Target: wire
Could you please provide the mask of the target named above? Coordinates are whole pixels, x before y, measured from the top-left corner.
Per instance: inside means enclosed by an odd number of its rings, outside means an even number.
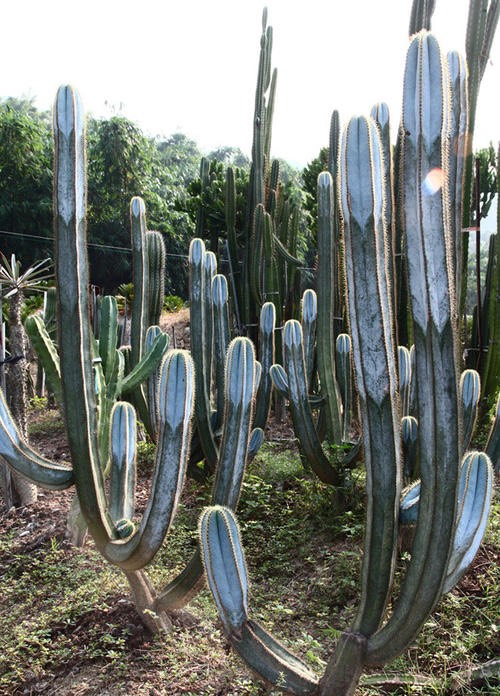
[[[0,234],[5,235],[22,238],[36,239],[48,242],[53,243],[53,239],[51,238],[38,235],[18,233],[0,230]],[[87,247],[109,250],[118,251],[130,254],[131,252],[131,248],[91,243],[87,242]],[[188,255],[182,254],[177,254],[166,252],[166,256],[184,259],[189,259]]]

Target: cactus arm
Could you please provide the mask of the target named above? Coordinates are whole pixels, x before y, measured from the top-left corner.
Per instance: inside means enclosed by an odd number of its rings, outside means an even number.
[[[404,346],[398,346],[398,363],[399,385],[399,391],[402,417],[409,416],[410,410],[410,397],[411,375],[411,360],[409,350]]]
[[[205,300],[205,259],[206,254],[204,242],[200,239],[191,240],[189,251],[190,313],[191,331],[192,337],[198,337],[198,341],[193,341],[191,350],[195,366],[195,371],[197,376],[196,385],[195,414],[197,427],[203,451],[209,467],[213,471],[217,460],[218,453],[212,426],[210,396],[208,389],[206,376],[211,373],[211,354],[205,342],[207,334],[205,324],[213,318],[206,316],[204,300]]]
[[[418,515],[420,494],[421,488],[420,481],[416,481],[416,482],[407,487],[402,493],[400,507],[399,523],[403,525],[414,525],[417,523]]]
[[[336,363],[339,387],[342,399],[343,409],[343,425],[342,442],[350,442],[350,425],[352,394],[351,367],[351,342],[350,337],[343,333],[338,335],[336,342]]]
[[[232,509],[236,508],[239,498],[246,461],[250,437],[255,393],[257,387],[255,357],[252,343],[247,338],[236,338],[230,345],[226,361],[224,399],[225,408],[223,432],[221,442],[219,459],[212,497],[213,505],[222,504]]]
[[[120,541],[109,542],[104,549],[104,555],[110,561],[127,570],[138,570],[150,562],[159,549],[170,527],[180,495],[185,475],[189,451],[190,423],[193,409],[194,393],[194,367],[189,354],[184,351],[172,350],[164,358],[160,372],[159,397],[159,417],[158,440],[154,474],[151,486],[151,493],[138,530],[128,538]]]
[[[448,564],[447,573],[443,589],[443,593],[450,591],[458,582],[469,566],[477,552],[485,532],[489,514],[493,489],[493,481],[494,477],[491,462],[486,454],[479,452],[472,452],[467,454],[463,461],[459,487],[459,504],[452,551]]]
[[[40,315],[29,315],[25,322],[25,328],[34,349],[41,363],[46,375],[46,377],[58,405],[62,408],[62,393],[60,367],[60,363],[56,348],[46,328],[46,324]]]
[[[117,402],[113,407],[111,414],[110,443],[110,457],[111,461],[110,472],[110,514],[115,524],[125,521],[131,522],[134,514],[136,471],[136,417],[134,408],[130,404],[123,402]]]
[[[287,374],[282,366],[277,364],[271,366],[270,370],[270,374],[274,387],[284,399],[290,399],[290,393]]]
[[[394,571],[400,484],[400,429],[397,402],[397,387],[390,290],[386,273],[387,263],[387,243],[383,217],[384,199],[382,154],[378,130],[372,119],[352,119],[343,133],[339,173],[345,250],[349,320],[362,425],[368,501],[365,538],[365,549],[362,574],[362,598],[353,630],[367,636],[377,629],[385,610]]]
[[[443,210],[445,192],[427,189],[425,179],[429,172],[443,170],[442,132],[445,120],[444,65],[437,41],[430,35],[420,33],[411,42],[407,58],[403,105],[405,209],[409,288],[414,326],[419,433],[419,451],[421,480],[420,511],[411,558],[397,604],[389,621],[368,643],[368,660],[372,663],[389,660],[403,650],[414,637],[440,597],[455,523],[455,506],[461,443],[458,400],[458,380],[454,310],[455,289],[449,275],[451,265],[449,232]]]
[[[168,335],[160,331],[155,338],[149,350],[145,351],[141,359],[125,377],[120,381],[119,388],[121,393],[129,393],[137,388],[153,374],[160,364],[168,348],[169,343],[169,339]]]
[[[224,409],[224,369],[226,354],[230,340],[228,294],[227,282],[225,276],[217,274],[213,277],[212,284],[212,294],[214,318],[214,363],[217,389],[216,430],[221,426]]]
[[[270,369],[275,359],[275,338],[274,338],[276,319],[276,312],[274,304],[271,301],[263,304],[260,314],[259,329],[259,337],[260,359],[262,370],[262,375],[260,380],[256,398],[254,420],[254,427],[263,429],[266,424],[271,404],[272,386],[272,381],[270,373]]]
[[[149,269],[147,251],[146,212],[144,202],[140,197],[133,197],[130,204],[131,235],[134,293],[131,324],[131,366],[134,367],[142,357],[148,321],[147,311],[148,293],[147,294]]]
[[[99,338],[99,354],[101,358],[103,371],[106,382],[109,380],[109,375],[113,372],[114,364],[116,357],[117,337],[118,323],[118,309],[116,299],[112,296],[106,296],[102,299]]]
[[[252,430],[250,437],[248,448],[248,463],[255,457],[258,452],[264,441],[264,433],[263,429],[257,427]]]
[[[201,515],[199,525],[200,545],[208,583],[215,600],[223,626],[234,648],[253,670],[257,672],[268,684],[278,686],[289,693],[306,696],[315,692],[317,687],[317,680],[304,664],[282,646],[256,623],[248,619],[248,591],[249,585],[245,560],[236,519],[229,509],[218,506],[206,509]]]
[[[157,438],[158,403],[159,367],[150,373],[147,378],[146,385],[148,411],[155,441]],[[152,346],[156,339],[162,332],[161,328],[156,325],[148,327],[146,335],[146,342],[145,346],[146,354],[150,351]],[[165,352],[168,350],[170,339],[167,333],[167,340]]]
[[[276,234],[273,234],[273,243],[277,253],[282,260],[295,267],[299,268],[303,265],[302,261],[289,252],[283,243],[279,239]]]
[[[450,218],[454,273],[457,292],[457,305],[459,305],[462,282],[462,224],[463,216],[462,205],[466,155],[468,144],[468,118],[469,114],[467,99],[467,68],[464,60],[457,52],[450,52],[447,57],[448,69],[450,84],[450,132],[449,139],[452,145],[449,149],[448,158],[448,169]]]
[[[262,431],[258,429],[251,432],[251,426],[253,411],[253,403],[257,386],[257,365],[252,344],[247,338],[239,337],[232,341],[227,352],[225,374],[223,431],[221,440],[219,460],[212,495],[212,505],[222,504],[231,509],[236,509],[239,498],[251,439],[253,448],[260,444]],[[158,605],[164,608],[175,609],[182,607],[193,596],[203,583],[203,567],[198,549],[185,568],[162,592],[158,600]]]
[[[395,255],[395,225],[394,184],[393,159],[392,152],[390,126],[390,116],[387,104],[383,103],[379,103],[371,109],[371,115],[379,127],[383,157],[384,193],[385,206],[384,207],[384,213],[385,225],[387,233],[387,248],[388,274],[392,281],[391,301],[392,301],[393,316],[396,317],[396,297],[397,291]]]
[[[250,286],[254,301],[259,306],[262,302],[262,284],[261,271],[263,263],[263,255],[264,257],[263,244],[266,212],[263,205],[259,204],[254,211],[250,249],[249,270]]]
[[[211,251],[207,251],[203,258],[203,267],[202,271],[204,275],[203,290],[202,300],[204,305],[204,314],[205,320],[203,325],[205,333],[202,342],[203,349],[208,352],[206,362],[208,370],[200,376],[206,380],[206,389],[210,399],[212,395],[214,382],[215,357],[214,348],[214,306],[212,290],[212,284],[214,276],[216,275],[217,265],[215,253]]]
[[[99,461],[90,329],[88,297],[88,270],[86,260],[85,215],[85,141],[83,109],[78,94],[69,86],[59,88],[54,109],[54,132],[55,154],[54,162],[55,260],[55,272],[58,297],[58,327],[63,327],[58,340],[62,375],[63,404],[76,486],[82,512],[98,548],[102,548],[115,533],[113,524],[107,511],[102,468]]]
[[[481,387],[479,374],[474,370],[465,370],[462,374],[460,380],[460,391],[462,404],[463,422],[463,440],[462,451],[465,452],[469,446],[477,419]]]
[[[466,34],[465,51],[468,71],[467,94],[469,110],[468,127],[468,141],[464,169],[463,198],[463,228],[467,229],[470,224],[470,218],[473,171],[472,140],[475,127],[477,103],[481,81],[490,55],[491,46],[500,16],[500,2],[496,0],[470,0]],[[461,315],[465,304],[467,285],[467,272],[469,237],[468,232],[464,232],[462,242],[461,276],[462,282],[460,297],[459,314]]]
[[[313,289],[307,289],[304,293],[302,299],[301,325],[304,339],[304,351],[306,367],[308,391],[312,391],[313,385],[315,358],[315,344],[316,336],[317,314],[318,309],[317,302],[317,296]]]
[[[226,632],[231,635],[233,631],[238,632],[242,624],[248,617],[248,593],[249,587],[246,563],[239,539],[239,533],[235,517],[222,507],[209,508],[202,513],[199,524],[200,539],[203,559],[209,586],[213,593],[220,617]]]
[[[324,453],[316,430],[308,397],[307,381],[303,345],[302,329],[299,322],[295,320],[288,320],[285,325],[283,342],[285,366],[289,391],[289,398],[290,410],[295,430],[305,455],[313,470],[322,481],[334,485],[338,485],[342,482],[340,475],[332,466]]]
[[[500,472],[500,395],[497,400],[494,419],[489,433],[485,451],[492,463],[495,473]]]
[[[410,18],[409,33],[410,37],[417,33],[423,29],[430,30],[431,28],[431,21],[435,6],[435,0],[413,0]]]
[[[415,477],[417,469],[417,457],[418,427],[416,419],[411,416],[404,416],[401,422],[401,426],[402,447],[404,467],[404,474],[405,482]]]
[[[41,487],[56,490],[62,490],[70,486],[74,482],[72,469],[68,466],[57,464],[40,456],[37,452],[24,442],[12,417],[7,407],[3,392],[0,388],[0,456],[19,474]]]
[[[165,279],[165,247],[163,237],[161,233],[157,231],[148,231],[146,235],[146,239],[148,262],[148,325],[159,325],[163,307]]]
[[[333,181],[331,175],[327,172],[322,172],[318,178],[318,270],[317,277],[318,293],[322,299],[318,306],[317,333],[317,359],[322,395],[326,397],[327,421],[327,428],[329,439],[333,442],[338,443],[342,441],[342,424],[340,395],[336,377],[334,348],[335,350],[334,325],[333,319],[336,311],[335,294],[338,281],[336,266],[336,244],[334,228],[334,200]]]

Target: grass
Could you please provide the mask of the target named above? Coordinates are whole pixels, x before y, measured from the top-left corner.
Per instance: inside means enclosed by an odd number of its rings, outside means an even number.
[[[209,591],[203,590],[189,605],[190,616],[175,617],[173,632],[164,636],[148,635],[128,601],[128,589],[121,573],[106,563],[89,542],[83,550],[70,546],[63,536],[69,495],[47,493],[32,511],[2,520],[0,539],[0,597],[0,693],[14,696],[25,693],[108,695],[263,696],[267,691],[251,676],[223,636]],[[321,675],[338,636],[355,614],[358,600],[364,509],[362,476],[353,477],[347,497],[350,506],[340,509],[334,490],[305,475],[298,455],[266,445],[248,469],[238,513],[251,579],[250,614]],[[473,569],[453,592],[445,596],[424,627],[415,645],[385,669],[384,675],[367,675],[357,694],[364,696],[393,692],[399,694],[500,693],[498,680],[491,679],[473,687],[451,688],[453,673],[475,664],[486,663],[499,653],[499,572],[500,525],[497,500],[485,541]],[[195,547],[197,516],[208,501],[210,486],[188,481],[173,529],[152,567],[151,578],[159,587],[180,571]],[[140,470],[147,469],[151,449],[142,446]],[[44,417],[43,430],[51,432],[50,424]]]

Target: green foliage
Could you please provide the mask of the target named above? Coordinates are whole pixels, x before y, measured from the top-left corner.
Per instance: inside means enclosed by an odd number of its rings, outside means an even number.
[[[50,254],[52,241],[52,150],[50,126],[45,117],[34,109],[31,101],[6,100],[0,103],[0,170],[2,174],[0,181],[0,230],[11,233],[16,236],[0,234],[0,243],[2,248],[16,254],[24,266],[28,265]],[[46,238],[47,242],[38,239],[24,238],[16,235],[33,235]]]
[[[180,297],[176,295],[165,295],[163,303],[163,309],[168,312],[176,312],[183,308],[185,304],[184,300]]]
[[[317,187],[319,174],[324,171],[328,171],[328,165],[329,151],[327,147],[323,147],[317,157],[312,160],[302,171],[302,178],[304,194],[304,207],[307,212],[308,218],[308,228],[310,232],[312,245],[316,246],[317,234],[318,215],[317,198]]]

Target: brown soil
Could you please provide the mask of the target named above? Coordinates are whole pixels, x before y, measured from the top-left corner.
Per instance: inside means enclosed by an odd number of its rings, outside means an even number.
[[[179,312],[171,313],[163,313],[160,322],[161,327],[171,338],[170,346],[174,348],[189,349],[190,347],[190,336],[189,313],[189,308],[183,308]]]

